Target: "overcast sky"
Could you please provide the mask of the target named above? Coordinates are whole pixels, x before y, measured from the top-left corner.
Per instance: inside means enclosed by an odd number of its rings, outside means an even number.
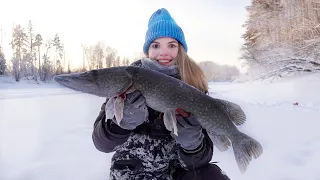
[[[72,59],[73,64],[81,64],[82,58],[81,44],[93,44],[98,41],[103,41],[108,45],[116,48],[121,56],[133,57],[137,53],[142,52],[142,48],[148,21],[152,13],[160,8],[167,8],[175,20],[184,31],[189,49],[188,53],[195,61],[213,61],[220,64],[233,64],[239,66],[239,49],[243,41],[241,36],[244,32],[244,28],[240,27],[245,23],[247,17],[246,6],[250,5],[250,0],[220,0],[216,1],[210,0],[177,0],[173,1],[167,0],[156,1],[140,0],[89,0],[79,0],[74,2],[63,0],[12,0],[8,1],[4,0],[0,0],[1,7],[0,16],[0,21],[3,31],[2,42],[5,52],[10,52],[10,48],[11,31],[14,24],[20,24],[27,30],[29,20],[32,20],[35,33],[40,33],[44,39],[51,37],[57,32],[65,46],[66,52],[66,57]],[[6,57],[11,57],[11,53],[6,55]]]

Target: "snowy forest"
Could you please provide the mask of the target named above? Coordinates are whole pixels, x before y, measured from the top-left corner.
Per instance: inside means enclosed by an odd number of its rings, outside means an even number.
[[[245,41],[241,49],[242,54],[241,58],[248,69],[248,75],[259,79],[263,79],[273,77],[280,77],[284,75],[293,74],[304,72],[316,72],[320,70],[320,0],[252,0],[251,6],[246,7],[248,14],[248,18],[244,25],[246,31],[243,37]]]
[[[58,34],[56,34],[51,38],[44,41],[41,35],[34,32],[32,22],[29,21],[27,32],[21,25],[16,25],[13,29],[11,46],[13,51],[12,59],[6,59],[0,45],[0,75],[10,75],[14,77],[15,81],[19,82],[21,78],[24,79],[47,82],[51,80],[54,75],[65,73],[80,72],[95,69],[125,65],[129,65],[134,60],[144,57],[143,53],[130,61],[130,59],[126,57],[121,58],[116,49],[109,46],[102,42],[98,42],[92,45],[82,45],[83,52],[83,60],[82,67],[71,67],[71,59],[66,59],[64,46]],[[200,67],[204,70],[208,80],[221,81],[231,81],[239,74],[239,70],[235,66],[223,65],[219,65],[211,61],[199,62]]]
[[[29,21],[27,30],[19,24],[14,26],[12,33],[12,40],[9,45],[12,47],[12,59],[7,59],[0,45],[0,75],[10,75],[14,77],[15,81],[19,82],[22,78],[25,79],[45,82],[51,80],[54,75],[65,73],[78,72],[99,68],[126,65],[130,64],[129,58],[123,57],[122,58],[118,55],[117,50],[109,46],[102,42],[98,42],[92,45],[82,45],[84,60],[82,67],[74,68],[71,67],[71,59],[66,59],[64,46],[58,34],[56,34],[50,38],[43,40],[41,34],[35,33],[32,22]]]
[[[243,25],[245,32],[242,36],[244,43],[238,51],[242,54],[238,59],[247,70],[244,76],[250,77],[250,79],[266,79],[299,73],[320,71],[320,0],[252,0],[251,5],[243,8],[247,11],[247,18]],[[64,45],[58,34],[53,35],[51,38],[44,40],[40,33],[36,33],[30,20],[27,29],[19,25],[15,25],[12,31],[12,42],[9,44],[12,48],[12,58],[8,59],[0,46],[0,75],[6,74],[14,77],[17,82],[22,78],[33,79],[36,81],[46,81],[51,80],[53,76],[57,74],[83,71],[100,68],[124,65],[130,64],[130,59],[126,57],[121,57],[117,52],[117,50],[101,42],[90,45],[82,45],[83,62],[82,67],[71,67],[71,59],[66,59]],[[225,65],[218,65],[214,62],[205,61],[198,63],[204,71],[209,81],[213,80],[218,81],[231,81],[235,80],[237,76],[241,75],[235,66]],[[142,57],[132,57],[133,59]]]

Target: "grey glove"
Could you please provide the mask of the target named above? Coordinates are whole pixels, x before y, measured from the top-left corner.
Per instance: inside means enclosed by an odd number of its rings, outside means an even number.
[[[145,99],[140,92],[141,91],[135,91],[131,93],[126,95],[126,99],[124,101],[123,117],[121,121],[119,126],[124,129],[131,130],[135,129],[138,125],[140,125],[147,119],[148,115],[148,110],[147,108]],[[117,123],[115,118],[113,118],[113,122]]]
[[[191,114],[190,113],[188,117],[180,115],[179,113],[178,115],[176,115],[177,122],[178,136],[174,135],[173,136],[178,144],[184,149],[188,151],[192,151],[199,147],[202,143],[203,141],[204,135],[202,132],[202,127],[197,120],[196,117]]]

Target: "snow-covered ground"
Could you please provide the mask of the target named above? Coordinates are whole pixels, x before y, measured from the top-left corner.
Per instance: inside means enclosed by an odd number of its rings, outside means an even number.
[[[107,179],[109,170],[111,154],[107,154],[97,151],[92,143],[91,136],[94,121],[104,99],[90,95],[78,93],[55,84],[31,84],[27,82],[13,83],[11,79],[0,77],[0,180],[7,180],[68,180],[72,179],[83,180],[98,180]],[[220,166],[232,180],[320,180],[320,134],[319,130],[320,120],[320,73],[289,78],[270,84],[261,82],[236,84],[226,83],[210,83],[210,95],[214,97],[228,100],[239,104],[247,114],[247,122],[238,128],[243,132],[253,137],[263,145],[264,151],[259,158],[251,162],[245,174],[240,174],[234,158],[232,149],[225,152],[220,152],[216,148],[212,161],[218,161]],[[297,101],[298,105],[294,105]]]

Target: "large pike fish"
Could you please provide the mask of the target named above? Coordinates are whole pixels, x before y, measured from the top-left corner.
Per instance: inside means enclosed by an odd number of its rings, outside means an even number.
[[[241,108],[236,104],[224,100],[216,99],[207,95],[195,88],[182,81],[162,73],[145,68],[132,66],[122,66],[93,70],[81,73],[66,74],[55,76],[54,80],[60,84],[74,90],[106,98],[113,98],[123,94],[130,90],[139,90],[146,100],[147,106],[164,113],[166,127],[171,130],[172,126],[168,125],[168,121],[174,117],[174,112],[178,107],[196,116],[199,122],[207,131],[214,144],[219,150],[224,151],[228,149],[228,147],[232,145],[235,158],[240,171],[244,173],[252,158],[257,158],[262,154],[263,150],[259,142],[238,130],[236,126],[245,123],[246,117]]]

